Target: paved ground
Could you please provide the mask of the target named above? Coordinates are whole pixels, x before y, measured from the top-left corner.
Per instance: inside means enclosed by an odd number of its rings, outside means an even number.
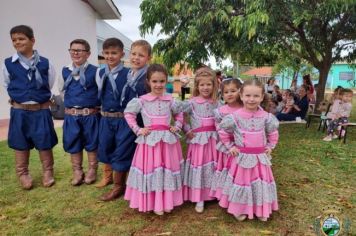
[[[1,119],[0,122],[0,141],[7,140],[8,130],[9,123],[9,119]],[[63,123],[63,120],[54,120],[54,126],[57,127],[61,127]]]

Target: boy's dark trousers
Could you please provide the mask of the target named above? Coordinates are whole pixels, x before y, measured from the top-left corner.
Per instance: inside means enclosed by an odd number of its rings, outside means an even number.
[[[185,94],[190,94],[190,88],[188,87],[181,87],[181,98],[183,102],[185,99]]]

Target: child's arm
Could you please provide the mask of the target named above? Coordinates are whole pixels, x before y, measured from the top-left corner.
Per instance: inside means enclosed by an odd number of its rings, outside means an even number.
[[[137,136],[138,134],[139,136],[141,128],[138,125],[136,119],[138,113],[140,113],[141,109],[141,104],[139,98],[134,98],[128,103],[124,113],[125,118],[129,126]]]
[[[339,113],[339,118],[342,117],[350,117],[351,112],[352,108],[352,104],[350,103],[344,103],[343,105],[342,103],[342,108],[340,114]]]
[[[101,78],[99,72],[100,72],[100,68],[98,68],[96,72],[96,76],[95,79],[98,89],[98,91],[102,91],[104,80],[104,78]]]
[[[230,150],[234,145],[234,143],[232,139],[231,141],[231,136],[236,128],[236,126],[233,115],[231,114],[226,116],[225,116],[219,124],[218,123],[217,130],[218,134],[222,143]]]
[[[51,63],[49,63],[48,76],[49,89],[50,88],[52,90],[54,84],[56,79],[56,73],[54,67]]]
[[[270,150],[274,149],[276,145],[278,142],[279,134],[278,130],[279,124],[279,122],[275,116],[271,114],[268,114],[268,117],[266,121],[266,129],[267,143],[266,147]]]
[[[5,88],[6,90],[10,82],[10,76],[5,65],[5,63],[3,63],[2,68],[2,74],[1,72],[2,77],[3,78],[1,78],[4,89]]]
[[[172,109],[173,116],[175,123],[174,121],[174,126],[170,128],[172,129],[171,132],[178,132],[182,129],[184,120],[183,115],[183,111],[182,102],[176,101],[178,100],[173,100]]]
[[[182,102],[183,120],[183,130],[186,134],[191,133],[190,117],[192,110],[191,105],[189,101],[190,100]]]

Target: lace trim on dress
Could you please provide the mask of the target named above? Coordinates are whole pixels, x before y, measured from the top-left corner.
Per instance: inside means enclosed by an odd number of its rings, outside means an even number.
[[[190,188],[198,188],[196,189],[210,188],[211,186],[212,178],[214,174],[215,165],[214,162],[210,162],[205,164],[205,165],[199,167],[195,167],[189,163],[187,162],[185,163],[184,174],[184,182],[183,180],[184,185],[189,187]]]
[[[181,171],[174,172],[168,169],[161,167],[155,169],[154,172],[148,174],[144,174],[141,170],[135,167],[131,167],[128,178],[127,183],[128,186],[139,191],[143,193],[157,192],[168,191],[176,191],[182,188],[182,176]],[[185,162],[181,162],[181,170],[183,167]]]

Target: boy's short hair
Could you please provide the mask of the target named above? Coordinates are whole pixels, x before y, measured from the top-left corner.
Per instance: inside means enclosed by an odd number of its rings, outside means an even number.
[[[124,46],[121,40],[117,38],[110,38],[106,39],[103,43],[103,50],[107,49],[111,47],[116,47],[122,50],[124,49]]]
[[[136,46],[140,46],[146,49],[149,56],[151,56],[152,51],[152,47],[151,47],[150,43],[145,40],[138,40],[134,41],[131,45],[131,49]]]
[[[23,34],[30,39],[33,39],[34,38],[34,34],[33,30],[30,26],[24,25],[17,25],[19,26],[14,26],[10,31],[10,36],[12,36],[14,34],[18,33]]]
[[[79,44],[83,45],[86,51],[89,52],[90,52],[90,46],[88,42],[86,40],[82,39],[77,39],[73,40],[70,44],[70,48],[73,44]]]

